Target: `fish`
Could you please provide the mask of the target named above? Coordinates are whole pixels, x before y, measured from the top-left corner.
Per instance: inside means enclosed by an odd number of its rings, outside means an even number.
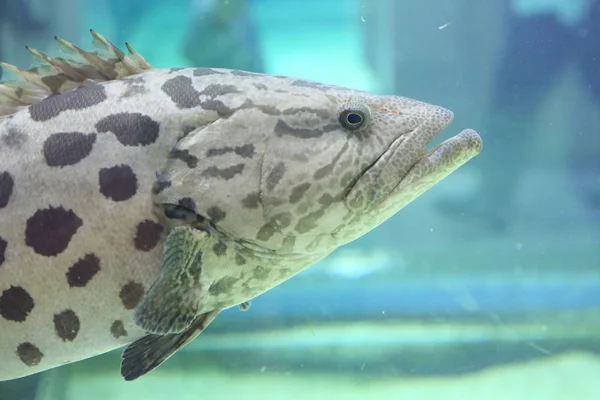
[[[127,54],[93,29],[93,48],[87,51],[61,38],[55,38],[65,56],[53,57],[27,46],[37,62],[28,71],[6,63],[0,65],[18,78],[0,84],[0,380],[11,380],[89,358],[123,347],[120,373],[127,382],[148,374],[196,337],[225,309],[236,307],[246,311],[254,298],[295,276],[339,248],[374,229],[482,150],[482,139],[470,128],[429,149],[431,142],[454,118],[447,108],[400,96],[376,94],[292,77],[209,67],[155,68],[127,42]]]

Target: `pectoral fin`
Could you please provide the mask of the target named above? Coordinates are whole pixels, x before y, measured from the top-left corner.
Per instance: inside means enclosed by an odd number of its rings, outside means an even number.
[[[135,323],[148,332],[160,335],[183,332],[189,327],[197,316],[204,290],[200,282],[203,265],[203,251],[210,242],[210,238],[206,232],[186,226],[181,226],[172,229],[167,238],[164,246],[161,276],[155,281],[141,301],[135,312]]]
[[[178,334],[156,335],[152,334],[139,339],[127,346],[122,356],[121,369],[121,373],[125,380],[130,381],[134,380],[146,374],[159,366],[176,352],[194,339],[214,320],[221,310],[216,310],[196,317],[188,329]]]

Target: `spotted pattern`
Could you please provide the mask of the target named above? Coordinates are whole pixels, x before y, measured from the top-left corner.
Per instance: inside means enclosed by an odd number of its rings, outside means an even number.
[[[164,93],[168,95],[178,108],[185,109],[200,106],[200,94],[193,86],[191,78],[184,76],[177,76],[166,81],[161,88]]]
[[[231,276],[227,276],[222,278],[210,286],[208,290],[209,293],[216,296],[221,294],[225,294],[229,292],[231,288],[239,279]]]
[[[34,301],[28,292],[23,288],[19,286],[11,286],[11,287],[3,291],[0,297],[0,315],[7,320],[17,322],[24,322],[29,314],[34,309]]]
[[[234,260],[236,265],[241,266],[246,264],[246,260],[242,255],[238,254],[236,254]]]
[[[350,147],[347,141],[337,154],[333,157],[332,162],[321,168],[315,171],[313,176],[315,180],[321,179],[329,175],[333,172],[335,166],[342,156]]]
[[[126,146],[146,146],[155,142],[159,135],[159,123],[148,116],[140,113],[132,113],[124,112],[109,115],[99,121],[96,125],[98,132],[103,133],[112,132],[120,143]]]
[[[138,183],[137,176],[129,165],[122,164],[111,167],[99,169],[99,191],[107,198],[117,202],[129,200],[136,194],[138,187]]]
[[[168,173],[157,173],[155,182],[153,184],[152,189],[152,193],[156,195],[160,193],[165,189],[171,186],[171,183],[168,177]]]
[[[213,83],[206,86],[200,93],[200,94],[208,97],[214,99],[215,97],[222,96],[229,94],[241,93],[237,86],[224,84]]]
[[[1,267],[5,260],[5,256],[7,245],[8,245],[7,241],[0,237],[0,265]]]
[[[207,215],[211,220],[213,223],[217,223],[224,219],[226,216],[226,212],[221,209],[217,206],[213,206],[207,209]]]
[[[247,71],[239,70],[232,70],[229,72],[233,75],[240,76],[255,76],[260,75],[262,74]]]
[[[173,149],[169,154],[168,158],[173,159],[177,159],[182,161],[190,168],[195,168],[197,165],[198,161],[199,161],[197,157],[191,154],[190,154],[188,150]]]
[[[164,230],[163,226],[151,220],[144,220],[138,224],[134,241],[135,248],[142,251],[149,251],[156,247],[159,241]]]
[[[318,128],[298,128],[290,126],[286,121],[280,119],[277,122],[273,131],[279,136],[287,135],[303,139],[308,139],[322,137],[326,133],[334,131],[340,129],[339,125],[335,124],[331,124]]]
[[[54,315],[53,321],[56,335],[65,342],[69,341],[73,341],[77,336],[79,332],[81,325],[80,321],[78,317],[75,312],[71,309],[67,309]]]
[[[318,227],[317,222],[325,213],[325,208],[320,208],[320,209],[310,213],[306,215],[299,219],[295,227],[296,232],[301,233],[299,234],[304,234]]]
[[[268,279],[271,270],[270,269],[263,266],[256,266],[253,271],[253,275],[255,279],[261,280],[265,280]]]
[[[284,162],[279,162],[269,173],[267,177],[266,184],[268,190],[273,190],[275,187],[281,180],[285,174],[286,170],[286,166]]]
[[[205,76],[218,74],[222,74],[222,73],[213,69],[200,67],[194,69],[193,74],[195,76]]]
[[[227,245],[224,242],[220,241],[213,246],[213,252],[218,256],[222,256],[226,253],[227,249]]]
[[[260,197],[259,193],[255,192],[248,194],[247,196],[242,199],[242,204],[245,208],[254,209],[259,207],[260,201]]]
[[[260,90],[268,90],[268,87],[264,84],[260,83],[256,83],[255,85],[254,83],[254,87]]]
[[[17,354],[20,360],[27,366],[32,367],[38,365],[41,361],[44,355],[37,346],[29,342],[25,342],[17,345]]]
[[[70,267],[66,273],[67,281],[70,287],[85,287],[100,270],[100,259],[95,254],[91,253],[81,258]]]
[[[127,98],[146,93],[149,91],[144,84],[146,79],[139,77],[128,79],[123,79],[123,83],[127,85],[126,91],[122,94],[121,98]]]
[[[145,292],[143,285],[137,282],[131,281],[123,286],[119,294],[121,300],[123,305],[127,310],[131,310],[135,308],[142,298]]]
[[[275,228],[272,225],[268,224],[263,225],[257,234],[257,239],[263,241],[268,241],[276,232]]]
[[[3,145],[9,148],[14,149],[20,149],[24,145],[27,140],[27,135],[21,132],[14,128],[9,128],[7,134],[1,136],[0,139]]]
[[[83,87],[60,94],[52,95],[38,103],[32,104],[28,109],[31,117],[34,121],[43,122],[58,116],[62,112],[71,110],[74,111],[85,109],[101,103],[107,99],[105,89],[103,85],[90,85],[92,86]]]
[[[123,321],[119,320],[115,320],[111,325],[110,330],[111,335],[116,339],[120,339],[119,338],[128,336],[128,334],[124,326]]]
[[[227,146],[225,147],[208,149],[206,153],[206,157],[211,157],[223,155],[229,153],[234,153],[239,156],[243,158],[252,158],[255,154],[255,146],[252,144],[247,144],[242,146],[232,147]]]
[[[12,176],[9,172],[4,171],[0,173],[0,209],[6,207],[10,199],[13,192],[14,184],[14,180]]]
[[[221,96],[233,93],[240,93],[239,89],[233,85],[211,84],[206,86],[202,92],[198,93],[206,97],[200,104],[203,109],[216,112],[221,118],[229,118],[235,111],[227,106],[221,101],[216,99],[217,96]]]
[[[76,164],[82,160],[90,154],[96,139],[96,134],[87,134],[79,132],[59,132],[51,135],[46,139],[43,145],[43,154],[48,166],[55,167],[62,167]]]
[[[291,204],[295,204],[301,200],[307,190],[310,188],[311,184],[310,182],[306,182],[296,186],[293,188],[289,197],[289,201]]]
[[[61,206],[56,208],[52,207],[44,209],[38,209],[26,222],[25,238],[26,244],[32,248],[37,254],[45,256],[55,256],[63,252],[67,248],[70,241],[79,228],[83,225],[83,221],[71,210],[67,210]]]
[[[209,167],[202,172],[202,176],[209,177],[217,178],[221,178],[227,180],[231,179],[237,175],[242,173],[245,167],[245,164],[237,164],[232,166],[224,168],[219,168],[215,166]]]

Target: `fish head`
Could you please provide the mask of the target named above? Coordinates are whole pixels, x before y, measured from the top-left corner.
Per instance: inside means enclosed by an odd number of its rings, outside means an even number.
[[[432,149],[427,149],[430,143],[453,119],[452,112],[444,108],[401,96],[381,95],[297,79],[257,74],[249,74],[234,81],[223,81],[219,92],[212,90],[209,106],[222,115],[181,140],[177,153],[195,160],[191,169],[179,160],[168,168],[169,179],[168,186],[156,201],[163,203],[176,203],[184,197],[193,200],[197,213],[211,221],[217,230],[238,242],[281,254],[327,253],[373,229],[479,152],[482,146],[480,137],[473,130],[467,130]]]
[[[427,149],[433,139],[453,121],[453,113],[445,108],[401,96],[380,95],[343,88],[319,85],[309,85],[311,101],[305,106],[289,106],[278,116],[264,156],[260,196],[265,213],[285,235],[294,237],[295,251],[306,251],[326,246],[328,242],[332,248],[356,239],[379,225],[482,150],[482,140],[474,130],[466,130],[431,149]]]

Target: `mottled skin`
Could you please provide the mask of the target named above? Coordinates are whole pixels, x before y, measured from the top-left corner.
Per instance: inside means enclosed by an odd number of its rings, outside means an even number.
[[[84,64],[54,62],[64,73],[48,70],[25,74],[32,83],[0,86],[0,138],[0,358],[0,380],[12,379],[97,355],[133,342],[125,352],[122,374],[132,380],[152,369],[203,330],[221,310],[238,305],[247,309],[246,302],[297,274],[336,249],[373,229],[481,150],[481,140],[473,130],[466,130],[427,153],[424,148],[453,119],[451,111],[404,97],[382,96],[285,77],[207,68],[154,69],[134,51],[131,60],[94,32],[107,54],[95,58],[72,47],[70,51],[88,56]],[[194,227],[198,258],[182,279],[159,283],[165,238],[177,226]],[[183,299],[196,306],[194,322],[181,322],[178,304]],[[153,283],[162,296],[149,295]],[[356,122],[356,113],[363,119],[354,128],[348,120]]]

